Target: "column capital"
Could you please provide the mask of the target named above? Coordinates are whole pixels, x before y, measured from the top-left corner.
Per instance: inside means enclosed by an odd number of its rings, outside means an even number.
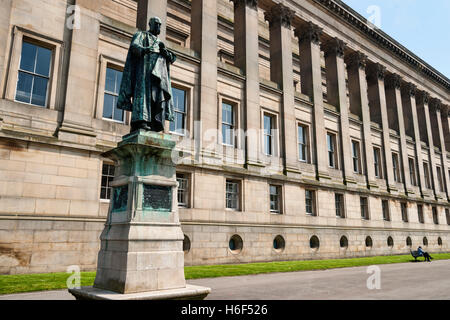
[[[320,38],[323,29],[311,22],[307,22],[306,24],[302,26],[295,29],[295,34],[298,38],[300,43],[301,42],[307,40],[315,44],[319,44],[320,42]]]
[[[367,77],[370,79],[383,80],[385,79],[386,71],[386,67],[378,63],[374,63],[367,66]]]
[[[394,73],[386,75],[386,79],[385,81],[387,88],[392,89],[399,89],[401,88],[401,84],[402,78],[397,74]]]
[[[402,86],[402,91],[405,95],[409,95],[411,97],[415,97],[416,95],[417,90],[417,86],[415,84],[408,82],[409,83],[404,83]]]
[[[439,111],[440,113],[442,105],[442,101],[439,99],[435,98],[431,98],[430,101],[429,105],[432,112],[436,112]]]
[[[420,104],[427,104],[429,103],[430,97],[429,93],[425,91],[418,91],[416,97],[417,95],[417,99]]]
[[[365,70],[367,63],[367,55],[359,51],[357,51],[352,53],[346,57],[346,63],[348,67],[351,67],[356,66],[361,69],[363,69]]]
[[[330,55],[334,55],[338,57],[344,57],[344,54],[346,46],[343,40],[340,40],[340,39],[336,37],[329,40],[325,43],[323,45],[323,50],[326,56]]]
[[[235,8],[237,8],[244,5],[249,7],[253,9],[257,9],[258,4],[258,0],[229,0],[234,3]]]
[[[273,6],[269,10],[265,12],[265,20],[269,22],[269,25],[273,25],[280,24],[286,28],[290,28],[291,26],[292,21],[294,17],[294,11],[282,4],[280,3]]]

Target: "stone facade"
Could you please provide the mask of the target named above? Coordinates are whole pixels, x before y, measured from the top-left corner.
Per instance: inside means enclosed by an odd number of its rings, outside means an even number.
[[[65,271],[68,265],[79,265],[85,270],[95,270],[100,243],[99,238],[108,210],[109,200],[100,199],[105,182],[103,166],[112,162],[101,157],[102,153],[113,148],[129,130],[129,114],[124,114],[124,122],[105,118],[107,99],[108,70],[121,71],[132,35],[154,13],[168,22],[164,30],[167,46],[179,56],[171,71],[173,87],[184,92],[185,132],[179,139],[179,145],[193,154],[176,168],[185,182],[184,205],[179,211],[186,240],[185,261],[187,265],[365,256],[409,253],[409,249],[421,245],[431,252],[450,252],[450,181],[449,80],[384,34],[368,26],[360,16],[339,1],[329,0],[290,1],[284,5],[274,0],[235,1],[182,0],[134,1],[130,0],[8,0],[1,3],[0,21],[0,274]],[[17,101],[17,85],[23,75],[24,43],[51,50],[51,58],[43,107]],[[223,104],[232,106],[233,143],[223,144],[221,135],[224,119]],[[264,145],[264,116],[270,116],[272,126],[269,149]],[[227,182],[235,184],[237,192],[232,206],[227,195]],[[298,126],[305,128],[305,139],[300,143]],[[333,153],[328,152],[327,132],[333,144]],[[271,184],[277,192],[271,207]],[[386,206],[389,218],[383,216],[382,200]],[[304,155],[300,156],[300,144],[304,144]],[[341,206],[337,217],[336,199]],[[423,224],[419,219],[419,209],[423,214]],[[368,211],[363,220],[361,210]]]

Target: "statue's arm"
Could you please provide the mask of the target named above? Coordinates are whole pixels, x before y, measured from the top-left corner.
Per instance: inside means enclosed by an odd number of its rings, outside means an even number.
[[[139,57],[145,54],[148,47],[143,46],[143,33],[141,32],[137,32],[134,36],[131,43],[130,49],[134,55]]]

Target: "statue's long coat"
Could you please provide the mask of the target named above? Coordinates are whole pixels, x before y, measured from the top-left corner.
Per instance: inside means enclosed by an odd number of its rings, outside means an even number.
[[[168,62],[160,53],[160,40],[149,32],[138,31],[133,37],[127,58],[118,99],[117,108],[132,112],[132,122],[143,121],[151,123],[152,130],[157,131],[163,131],[165,120],[173,121],[174,116],[173,111],[173,101],[171,97],[172,93]],[[173,63],[176,59],[175,55],[169,52],[169,62]],[[144,54],[145,49],[150,47],[152,53]]]

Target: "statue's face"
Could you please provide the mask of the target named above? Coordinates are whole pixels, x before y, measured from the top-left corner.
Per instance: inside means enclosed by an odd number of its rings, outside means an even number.
[[[150,21],[149,26],[150,24],[150,33],[156,36],[158,36],[161,32],[161,21],[160,19],[152,18]]]

